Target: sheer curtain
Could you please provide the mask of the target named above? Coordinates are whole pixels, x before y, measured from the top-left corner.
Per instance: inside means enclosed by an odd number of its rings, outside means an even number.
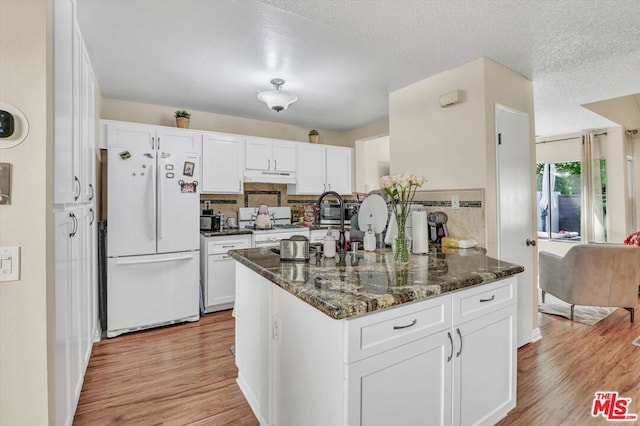
[[[597,137],[594,137],[593,133],[589,132],[582,135],[582,189],[583,211],[582,220],[583,242],[605,242],[606,240],[604,211],[603,207],[602,184],[600,169],[601,149]]]

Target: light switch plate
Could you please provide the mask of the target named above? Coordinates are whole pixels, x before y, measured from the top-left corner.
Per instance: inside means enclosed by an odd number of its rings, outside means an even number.
[[[0,282],[9,281],[15,281],[19,280],[20,264],[20,246],[14,246],[12,247],[0,247]]]
[[[451,198],[451,205],[452,209],[458,209],[460,208],[460,204],[459,197],[458,195],[452,195]]]

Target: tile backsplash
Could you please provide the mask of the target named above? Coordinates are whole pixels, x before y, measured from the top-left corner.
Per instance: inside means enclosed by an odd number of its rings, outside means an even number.
[[[463,190],[417,191],[414,202],[422,204],[427,212],[438,211],[445,212],[448,216],[447,227],[451,237],[461,239],[475,239],[481,247],[485,247],[485,219],[484,190],[480,189]],[[226,217],[237,217],[238,207],[253,206],[264,204],[272,206],[287,206],[292,207],[316,202],[319,196],[305,195],[289,195],[285,184],[246,183],[244,194],[201,194],[201,209],[204,209],[204,200],[209,200],[215,213],[221,212]],[[459,198],[459,208],[453,209],[450,198],[456,194]],[[355,200],[355,197],[345,197],[346,200]]]
[[[448,217],[447,228],[451,237],[459,239],[473,239],[477,241],[481,247],[486,247],[485,236],[485,214],[484,193],[484,189],[471,189],[467,190],[453,190],[421,191],[417,192],[413,201],[424,205],[423,209],[428,212],[439,211],[446,213]],[[459,208],[453,209],[451,201],[452,196],[458,196],[459,202]]]

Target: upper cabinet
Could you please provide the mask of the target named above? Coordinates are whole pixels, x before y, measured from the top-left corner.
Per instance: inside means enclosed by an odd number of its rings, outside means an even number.
[[[295,194],[302,194],[313,195],[320,194],[326,191],[334,191],[340,194],[352,194],[352,149],[343,147],[309,144],[299,144],[297,155],[297,183],[295,188],[291,188]]]
[[[246,137],[246,142],[245,169],[254,170],[292,172],[296,171],[296,143],[291,141],[256,137]]]
[[[54,14],[54,99],[55,110],[54,117],[54,204],[84,203],[92,201],[95,195],[95,84],[90,64],[80,32],[74,22],[73,1],[63,0],[55,3]]]
[[[218,133],[204,133],[202,151],[202,193],[243,193],[244,150],[244,139],[242,136]]]

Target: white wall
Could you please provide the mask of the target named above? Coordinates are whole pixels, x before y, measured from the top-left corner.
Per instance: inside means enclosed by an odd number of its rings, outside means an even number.
[[[19,1],[0,1],[0,99],[20,109],[27,117],[30,127],[29,135],[23,143],[13,148],[0,149],[0,161],[12,163],[12,204],[0,206],[0,246],[21,246],[21,275],[19,281],[0,283],[0,425],[45,425],[49,424],[48,385],[48,360],[47,295],[53,286],[52,249],[53,245],[50,188],[51,176],[51,132],[49,127],[51,115],[48,111],[50,75],[47,49],[50,15],[47,7],[51,4],[44,0],[23,0]]]
[[[484,58],[480,58],[466,64],[416,83],[391,93],[389,111],[391,173],[414,172],[423,174],[427,180],[423,190],[480,188],[486,186],[486,124],[484,108]],[[439,96],[454,90],[464,90],[464,99],[462,103],[442,109],[439,104]]]
[[[308,133],[310,129],[279,123],[256,120],[232,116],[190,110],[191,115],[190,128],[194,129],[284,139],[304,142],[308,142]],[[167,126],[175,126],[174,112],[180,107],[165,106],[113,99],[103,98],[101,106],[101,118],[106,119]],[[354,147],[354,141],[347,140],[344,132],[339,132],[317,129],[320,134],[319,143],[323,144]]]
[[[380,187],[379,182],[379,178],[389,173],[390,159],[390,146],[389,135],[375,138],[364,140],[357,140],[355,146],[355,183],[356,181],[355,190],[359,192],[369,192]]]

